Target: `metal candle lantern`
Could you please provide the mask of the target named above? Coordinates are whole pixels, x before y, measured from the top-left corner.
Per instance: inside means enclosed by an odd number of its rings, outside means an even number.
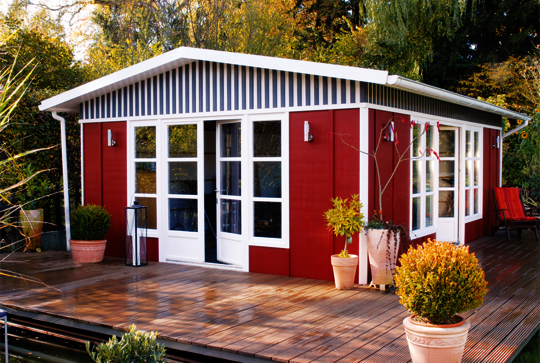
[[[135,267],[147,265],[148,261],[147,250],[147,207],[139,205],[137,200],[135,200],[133,205],[125,208],[126,232],[126,266],[135,266]]]

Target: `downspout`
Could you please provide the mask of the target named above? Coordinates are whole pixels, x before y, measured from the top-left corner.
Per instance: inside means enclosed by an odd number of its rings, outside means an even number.
[[[499,174],[499,181],[498,185],[502,187],[502,164],[503,150],[502,146],[504,139],[505,138],[511,135],[528,126],[529,120],[524,120],[523,124],[514,129],[509,131],[502,135],[502,137],[499,144],[500,149],[500,153]]]
[[[62,159],[63,185],[64,183],[64,210],[65,216],[66,238],[66,243],[67,251],[70,251],[70,244],[69,242],[71,237],[70,228],[69,198],[68,172],[67,165],[67,153],[66,134],[65,119],[58,115],[56,111],[52,111],[52,117],[60,122],[61,128],[61,137]]]
[[[527,120],[525,120],[523,124],[514,129],[507,132],[502,136],[503,139],[520,130],[524,128],[528,125],[529,121]]]

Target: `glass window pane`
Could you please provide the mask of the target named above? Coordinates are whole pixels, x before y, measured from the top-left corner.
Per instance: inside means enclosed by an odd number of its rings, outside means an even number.
[[[465,216],[469,216],[470,214],[470,191],[471,190],[467,189],[465,191]]]
[[[416,230],[421,228],[421,212],[420,197],[415,197],[417,198],[413,198],[412,215],[412,230]]]
[[[471,131],[466,131],[466,157],[472,157],[472,146]]]
[[[169,194],[178,194],[197,195],[197,162],[169,162]]]
[[[254,197],[280,198],[282,194],[281,187],[281,162],[254,162]]]
[[[453,157],[455,154],[455,130],[441,130],[439,134],[439,157]]]
[[[444,160],[439,163],[439,187],[454,187],[455,172],[454,167],[454,161],[450,160]]]
[[[421,155],[421,136],[422,124],[418,124],[413,127],[413,157],[417,157]]]
[[[221,157],[241,157],[241,123],[232,123],[230,124],[225,124],[221,125],[221,138],[220,142],[221,150]]]
[[[281,238],[282,234],[281,203],[269,202],[254,202],[254,237]]]
[[[140,205],[148,207],[147,208],[147,228],[150,229],[157,229],[157,202],[156,198],[146,197],[136,197]]]
[[[241,234],[241,201],[233,200],[221,199],[221,217],[220,221],[221,225],[221,231],[224,232],[237,234]]]
[[[413,194],[421,193],[421,164],[422,162],[418,160],[414,160],[413,163]]]
[[[434,127],[431,126],[427,128],[426,133],[426,148],[433,149],[435,149],[434,140]]]
[[[156,158],[156,126],[149,126],[147,127],[135,127],[135,158]]]
[[[188,124],[186,125],[174,125],[168,126],[169,158],[174,158],[197,157],[197,124]]]
[[[261,122],[253,122],[254,134],[254,157],[277,157],[281,156],[281,121],[265,121]]]
[[[228,195],[241,196],[241,162],[237,161],[227,161],[220,163],[221,175],[220,193],[224,195]]]
[[[431,161],[427,161],[426,164],[426,192],[430,192],[432,191],[434,187],[433,182],[433,174],[434,162],[433,160]]]
[[[480,152],[479,147],[480,149],[479,140],[479,132],[474,132],[474,157],[480,157]]]
[[[480,160],[475,160],[474,165],[474,185],[477,186],[479,185],[479,176]]]
[[[476,188],[474,190],[474,214],[480,213],[479,212],[479,190],[480,189]]]
[[[433,225],[433,196],[431,195],[427,195],[426,198],[426,227],[429,227]]]
[[[439,217],[454,217],[454,192],[452,191],[439,191]]]
[[[472,185],[471,184],[472,180],[471,181],[472,175],[472,166],[473,168],[472,160],[467,160],[466,163],[465,183],[467,188],[468,187]]]
[[[197,232],[198,228],[198,210],[197,199],[181,199],[169,198],[169,230],[178,231],[186,231]]]
[[[156,162],[136,162],[135,165],[136,172],[135,179],[135,193],[143,193],[156,194]]]

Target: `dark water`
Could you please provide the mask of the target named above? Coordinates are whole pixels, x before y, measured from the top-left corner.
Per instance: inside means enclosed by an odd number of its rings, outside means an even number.
[[[93,361],[86,351],[84,344],[64,339],[38,333],[14,328],[10,327],[8,335],[8,349],[10,358],[9,363],[29,362],[64,363],[91,363]],[[3,344],[3,334],[0,333],[1,343],[0,363],[5,363],[5,352]]]

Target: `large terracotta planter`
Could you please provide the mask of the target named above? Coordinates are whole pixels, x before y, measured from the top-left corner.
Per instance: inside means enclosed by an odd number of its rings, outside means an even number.
[[[366,231],[368,252],[372,276],[372,283],[376,285],[393,285],[393,272],[396,266],[397,252],[399,248],[400,237],[398,233],[397,237],[397,246],[394,237],[393,231],[390,236],[389,246],[386,238],[388,230],[384,229],[371,229]]]
[[[25,246],[25,251],[40,249],[41,247],[41,243],[44,215],[43,209],[38,209],[36,210],[21,210],[19,215],[19,219],[21,223],[22,231],[25,238],[26,245]]]
[[[436,325],[418,323],[412,320],[411,317],[407,317],[403,322],[411,356],[413,363],[429,363],[434,362],[457,363],[461,362],[470,324],[465,318],[460,317],[462,321],[454,324]]]
[[[351,254],[349,258],[343,258],[336,254],[331,256],[331,262],[333,267],[335,283],[337,289],[342,290],[351,290],[354,286],[354,281],[358,264],[358,256]]]
[[[74,240],[70,240],[70,246],[73,258],[75,262],[82,263],[97,263],[103,260],[107,240],[88,241]]]

